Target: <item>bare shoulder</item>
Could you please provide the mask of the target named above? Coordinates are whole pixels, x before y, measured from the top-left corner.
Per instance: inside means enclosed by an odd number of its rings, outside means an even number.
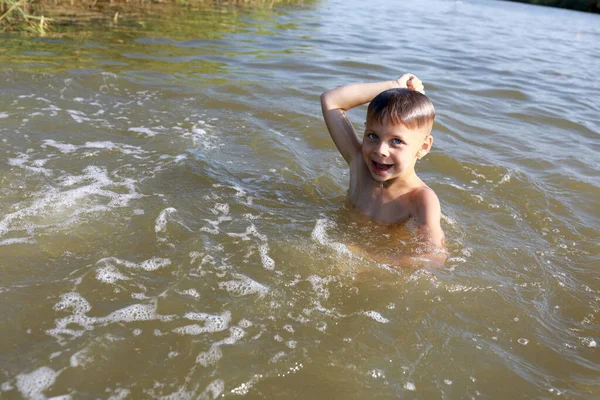
[[[420,224],[428,224],[437,220],[438,224],[441,217],[441,208],[439,199],[436,193],[432,189],[425,185],[413,191],[411,198],[414,208],[414,215]]]
[[[441,227],[441,208],[439,199],[435,192],[430,188],[425,185],[415,190],[412,199],[415,212],[414,216],[419,226],[419,231],[427,241],[440,250],[445,248],[445,236]]]

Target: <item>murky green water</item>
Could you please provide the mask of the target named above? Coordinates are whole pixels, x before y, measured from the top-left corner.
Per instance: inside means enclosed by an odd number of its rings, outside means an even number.
[[[143,24],[124,24],[47,39],[0,36],[0,333],[0,398],[237,398],[490,398],[548,398],[591,399],[600,396],[599,149],[600,16],[496,1],[373,2],[325,0],[306,5],[272,10],[201,11]],[[389,244],[405,252],[407,235],[386,236],[385,230],[356,218],[344,207],[348,173],[322,122],[318,97],[322,91],[344,83],[394,78],[408,70],[422,78],[438,112],[433,151],[418,166],[419,174],[440,196],[450,256],[444,268],[431,272],[389,267],[348,252],[346,243]],[[365,115],[363,109],[350,112],[359,128]]]

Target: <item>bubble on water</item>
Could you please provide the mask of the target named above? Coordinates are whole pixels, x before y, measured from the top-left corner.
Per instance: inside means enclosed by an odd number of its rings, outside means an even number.
[[[297,344],[297,341],[293,340],[290,340],[286,342],[286,346],[291,349],[292,349],[296,348]]]
[[[231,274],[238,280],[232,280],[224,282],[219,282],[219,288],[224,289],[229,293],[235,296],[244,296],[252,294],[257,294],[261,298],[265,296],[270,290],[269,288],[257,282],[242,274],[237,274]]]
[[[0,112],[0,119],[8,118],[11,115],[6,112]]]
[[[160,268],[162,268],[170,265],[171,264],[171,260],[170,259],[154,257],[151,259],[143,261],[140,265],[140,268],[145,270],[148,271],[154,271]]]
[[[235,388],[230,391],[230,393],[237,395],[243,396],[247,395],[252,387],[258,382],[261,377],[263,376],[258,374],[253,376],[250,380],[241,384]]]
[[[283,351],[281,351],[277,353],[269,360],[271,363],[275,363],[286,357],[286,353]]]
[[[160,268],[168,267],[172,263],[170,259],[164,258],[154,257],[150,259],[146,260],[139,264],[130,261],[124,260],[119,259],[115,257],[107,257],[109,258],[104,258],[98,261],[96,264],[103,264],[108,267],[109,266],[117,267],[118,266],[127,268],[132,269],[142,269],[148,271],[154,271]]]
[[[283,342],[284,339],[279,335],[274,335],[274,340],[278,342]]]
[[[130,200],[141,197],[136,191],[136,182],[132,179],[122,179],[119,183],[109,177],[106,168],[89,166],[84,169],[83,175],[63,176],[58,183],[59,188],[47,187],[42,191],[35,194],[36,198],[27,206],[20,204],[16,205],[17,211],[5,214],[0,223],[0,236],[11,230],[25,230],[31,235],[36,228],[57,227],[68,226],[80,221],[80,216],[88,214],[97,214],[118,207],[124,207],[128,205]],[[114,188],[123,188],[114,192]]]
[[[519,338],[518,341],[519,344],[523,345],[527,345],[529,342],[529,340],[525,338]]]
[[[311,234],[311,238],[318,243],[324,246],[330,247],[334,250],[340,255],[345,255],[352,256],[352,252],[345,245],[341,243],[334,242],[328,239],[327,229],[335,226],[335,223],[333,221],[326,219],[318,219],[315,224],[315,226]]]
[[[326,285],[337,279],[333,276],[329,276],[325,278],[322,278],[316,275],[312,275],[307,278],[307,281],[311,283],[313,289],[321,299],[328,299],[330,294],[328,289],[327,289]]]
[[[508,173],[504,175],[498,183],[498,185],[505,183],[510,181],[511,177]]]
[[[28,374],[21,374],[16,377],[16,385],[20,393],[26,398],[34,400],[43,399],[47,398],[42,393],[54,384],[59,373],[48,367],[44,366]]]
[[[103,267],[96,269],[96,277],[99,281],[112,284],[118,281],[124,280],[128,280],[129,278],[122,274],[112,265],[110,265]]]
[[[196,324],[178,328],[173,331],[182,334],[198,334],[206,332],[219,332],[228,328],[231,321],[231,312],[227,310],[220,314],[213,314],[189,312],[184,315],[184,318],[195,321],[204,321],[204,327]]]
[[[121,309],[117,310],[105,317],[96,319],[99,321],[106,322],[106,321],[113,322],[123,322],[146,321],[158,319],[158,316],[155,311],[155,306],[151,304],[134,304]]]
[[[597,342],[593,338],[585,337],[583,338],[581,338],[581,340],[582,344],[588,347],[593,348],[597,347]]]
[[[372,377],[376,379],[385,379],[385,374],[383,370],[379,369],[373,369],[368,372],[368,374]]]
[[[168,220],[169,216],[177,211],[176,209],[172,207],[168,207],[160,212],[159,216],[156,218],[155,223],[155,232],[158,233],[166,232],[166,227]]]
[[[26,237],[24,238],[15,238],[5,239],[0,241],[0,246],[7,246],[15,244],[36,244],[37,242],[34,238],[30,237]]]
[[[403,386],[406,390],[413,391],[417,390],[415,384],[411,382],[408,382],[403,385]]]
[[[196,358],[196,362],[206,367],[214,364],[222,358],[223,354],[219,346],[213,345],[209,351],[200,353]]]
[[[445,379],[444,382],[446,385],[452,385],[453,383],[453,381],[448,379]]]
[[[220,396],[223,393],[225,385],[224,380],[218,379],[209,384],[197,399],[202,400],[207,400],[211,399],[213,400]]]
[[[127,130],[129,131],[138,133],[143,134],[149,137],[152,137],[160,133],[158,132],[156,132],[148,128],[144,127],[132,127]]]
[[[131,393],[132,392],[128,389],[122,388],[116,388],[118,389],[114,390],[114,394],[107,398],[107,400],[122,400],[128,398]]]
[[[264,268],[269,270],[273,270],[275,266],[275,262],[274,261],[268,254],[269,248],[267,244],[263,244],[259,246],[259,249],[261,257],[261,261]]]
[[[74,368],[80,366],[84,366],[93,360],[92,359],[92,358],[89,354],[89,352],[86,348],[82,350],[75,353],[70,357],[69,362],[70,366]]]
[[[200,295],[196,289],[192,288],[188,289],[180,291],[180,293],[186,295],[190,296],[194,298],[199,298],[200,296]]]
[[[250,321],[246,319],[243,319],[238,322],[238,325],[243,328],[247,328],[253,325],[254,324]]]
[[[0,390],[4,391],[5,392],[10,391],[14,389],[14,387],[11,382],[7,381],[5,382],[3,382],[0,386]]]
[[[327,323],[325,321],[321,321],[316,324],[316,329],[322,332],[325,332],[327,329]]]
[[[138,336],[142,334],[143,331],[141,329],[137,328],[135,329],[134,329],[132,333],[133,333],[134,336]]]
[[[54,306],[54,310],[59,311],[70,309],[72,310],[74,314],[84,314],[91,310],[91,306],[88,301],[84,298],[77,292],[69,292],[61,295],[61,300]]]
[[[60,143],[50,139],[48,140],[44,140],[44,145],[53,147],[59,150],[60,152],[65,153],[70,153],[76,151],[79,147],[75,145],[71,144]]]
[[[386,318],[385,318],[379,313],[375,311],[365,311],[363,314],[376,321],[380,323],[389,323],[390,321]]]

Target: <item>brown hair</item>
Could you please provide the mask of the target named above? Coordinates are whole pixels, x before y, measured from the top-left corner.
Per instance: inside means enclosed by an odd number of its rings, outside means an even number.
[[[367,121],[375,120],[382,124],[386,120],[390,123],[397,125],[401,124],[410,129],[420,129],[428,126],[431,130],[435,116],[435,109],[428,97],[421,93],[413,90],[396,88],[384,91],[375,97],[368,106],[367,115]]]

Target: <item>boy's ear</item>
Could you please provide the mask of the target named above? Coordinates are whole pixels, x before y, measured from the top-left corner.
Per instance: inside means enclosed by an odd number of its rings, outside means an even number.
[[[432,146],[433,142],[433,138],[431,134],[428,134],[425,138],[423,142],[422,146],[417,155],[419,159],[425,156],[430,150]]]

